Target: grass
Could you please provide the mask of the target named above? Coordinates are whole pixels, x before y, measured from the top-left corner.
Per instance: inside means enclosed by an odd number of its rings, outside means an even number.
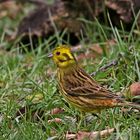
[[[1,27],[2,34],[1,34],[0,67],[0,140],[16,140],[20,139],[25,140],[39,140],[65,139],[66,131],[77,132],[77,124],[76,118],[81,114],[76,110],[67,104],[57,91],[56,72],[56,68],[47,56],[46,50],[50,53],[49,43],[43,43],[40,41],[39,47],[31,51],[26,50],[26,53],[20,53],[18,49],[13,46],[11,50],[7,52],[5,48],[6,48],[7,43],[9,47],[9,42],[5,38],[6,31]],[[110,90],[115,92],[122,91],[132,83],[140,80],[140,72],[139,68],[140,56],[140,50],[139,48],[140,40],[139,36],[132,34],[133,30],[129,33],[114,27],[108,28],[99,24],[96,20],[95,22],[86,23],[85,29],[91,44],[97,42],[105,51],[105,42],[112,37],[115,38],[117,43],[110,47],[108,52],[95,59],[91,58],[87,60],[82,60],[81,63],[88,73],[98,70],[98,68],[113,60],[118,60],[118,65],[110,68],[104,72],[99,71],[94,78],[102,84],[107,86]],[[120,108],[113,109],[105,110],[99,115],[100,118],[92,116],[92,121],[85,126],[82,122],[79,130],[92,131],[100,131],[107,128],[114,128],[117,130],[105,139],[109,140],[116,139],[126,140],[124,139],[138,140],[140,136],[140,122],[137,118],[137,114],[133,111],[129,114],[124,114]],[[64,108],[65,112],[58,114],[50,114],[50,111],[56,107]],[[36,96],[37,93],[43,97],[36,103],[33,98],[29,98],[29,95]],[[47,121],[56,118],[62,118],[62,123],[49,123]],[[84,46],[85,51],[88,47],[83,38],[81,41],[85,47]],[[17,110],[20,110],[21,114],[17,115]],[[11,22],[5,26],[10,27]],[[25,108],[25,114],[21,111]],[[128,35],[129,40],[125,39]],[[44,46],[48,46],[45,49]]]

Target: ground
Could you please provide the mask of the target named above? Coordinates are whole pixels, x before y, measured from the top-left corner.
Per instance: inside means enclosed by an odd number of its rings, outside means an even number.
[[[0,99],[0,139],[4,140],[6,139],[11,140],[20,139],[25,140],[52,139],[65,139],[66,133],[69,132],[75,133],[78,131],[101,131],[108,128],[115,128],[114,132],[104,139],[118,139],[125,140],[123,139],[138,140],[140,136],[140,122],[138,116],[139,112],[130,109],[126,110],[122,108],[117,108],[105,110],[100,114],[98,114],[98,117],[90,114],[88,114],[86,125],[83,121],[77,131],[78,120],[76,116],[80,116],[80,112],[74,108],[68,105],[64,99],[59,93],[57,89],[56,68],[51,59],[46,56],[51,52],[51,50],[48,41],[43,42],[41,41],[36,49],[32,49],[29,51],[25,49],[24,54],[20,51],[16,44],[10,42],[8,37],[13,35],[18,24],[18,20],[13,20],[7,16],[2,18],[0,25]],[[96,74],[92,77],[95,79],[101,84],[115,93],[118,92],[122,92],[133,83],[140,80],[140,72],[139,68],[140,56],[140,44],[139,29],[136,27],[136,21],[128,33],[122,29],[118,29],[112,26],[108,27],[102,25],[97,21],[92,22],[87,22],[85,28],[88,40],[88,44],[83,37],[80,41],[80,46],[74,53],[82,66],[89,74],[96,71]],[[98,69],[113,61],[117,62],[116,66],[111,66],[103,71]],[[62,108],[61,113],[54,113],[50,112],[55,108]],[[55,118],[60,118],[60,121],[51,121]],[[25,48],[25,45],[21,45],[20,48]]]

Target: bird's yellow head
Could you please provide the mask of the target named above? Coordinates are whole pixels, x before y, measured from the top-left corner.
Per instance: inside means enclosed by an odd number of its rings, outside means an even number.
[[[53,60],[56,65],[60,68],[67,68],[71,66],[76,63],[75,57],[73,55],[70,49],[67,45],[62,45],[60,46],[55,48],[52,53]]]

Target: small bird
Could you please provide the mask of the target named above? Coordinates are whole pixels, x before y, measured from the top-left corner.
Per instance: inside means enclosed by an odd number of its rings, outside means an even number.
[[[82,112],[86,113],[87,112],[93,113],[97,113],[101,112],[101,110],[110,108],[119,107],[125,107],[129,106],[135,108],[140,109],[140,105],[134,104],[130,102],[125,101],[121,96],[116,95],[107,89],[101,86],[88,74],[81,68],[76,59],[72,53],[70,47],[66,45],[63,45],[56,47],[53,51],[51,55],[55,64],[57,65],[57,74],[59,89],[60,92],[67,102],[76,107]]]

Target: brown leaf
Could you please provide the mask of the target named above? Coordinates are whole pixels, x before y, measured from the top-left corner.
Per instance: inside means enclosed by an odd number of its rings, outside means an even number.
[[[51,110],[51,114],[53,115],[54,114],[58,114],[64,112],[64,109],[60,108],[55,108]]]
[[[76,138],[76,134],[74,133],[67,132],[66,135],[66,140],[75,140]]]
[[[62,119],[58,118],[53,118],[55,119],[48,120],[48,123],[52,123],[53,122],[58,123],[62,123]]]
[[[103,138],[106,137],[114,132],[115,129],[113,128],[109,128],[111,129],[108,129],[100,131],[96,131],[90,132],[80,131],[76,134],[68,133],[66,135],[66,140],[72,140],[70,139],[81,140],[87,139],[90,140],[95,140],[99,138]]]
[[[100,47],[99,43],[94,43],[96,44],[88,44],[88,46],[89,47],[85,48],[80,44],[76,46],[72,47],[71,48],[72,52],[80,52],[80,51],[85,53],[80,53],[77,57],[78,60],[85,59],[87,59],[99,57],[103,54],[103,50],[101,46]],[[110,47],[116,44],[116,40],[114,39],[110,39],[112,40],[108,40],[104,43],[105,47],[104,47],[106,52],[108,52],[109,48]]]
[[[134,82],[136,83],[132,83],[128,88],[127,87],[123,93],[124,97],[125,95],[126,100],[132,101],[139,104],[140,102],[140,82]]]
[[[80,54],[77,56],[77,60],[86,59],[95,58],[101,56],[103,52],[102,49],[98,43],[94,44],[88,44],[88,47],[86,48],[82,47],[82,45],[79,45],[75,47],[72,47],[72,51],[73,51],[76,52],[74,51],[78,52],[79,50]]]
[[[100,55],[104,52],[103,51],[101,47],[97,42],[96,44],[92,44],[92,46],[90,48],[95,54]]]
[[[137,83],[133,83],[131,86],[130,84],[130,93],[133,97],[134,96],[140,95],[140,82],[136,82]]]
[[[81,53],[81,54],[77,56],[77,60],[86,59],[95,58],[96,56],[92,53],[88,53],[90,52],[86,53]]]

